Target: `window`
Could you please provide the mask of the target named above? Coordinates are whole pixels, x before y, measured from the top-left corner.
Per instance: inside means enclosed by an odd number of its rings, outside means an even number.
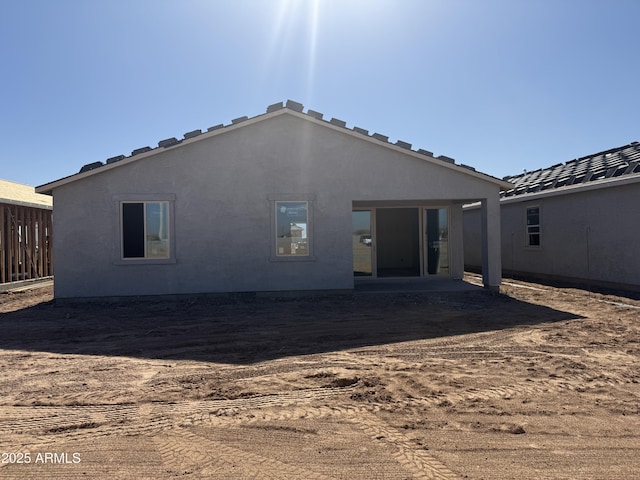
[[[526,230],[527,246],[541,246],[540,215],[540,207],[536,206],[537,207],[528,207],[526,210]]]
[[[314,227],[315,229],[314,217],[315,195],[306,193],[279,193],[275,194],[269,194],[267,198],[269,207],[271,224],[269,262],[312,262],[316,261],[314,253],[315,245]]]
[[[169,201],[122,201],[121,206],[121,254],[123,259],[170,259],[170,234]]]
[[[309,202],[305,201],[275,201],[276,237],[276,256],[309,256]]]

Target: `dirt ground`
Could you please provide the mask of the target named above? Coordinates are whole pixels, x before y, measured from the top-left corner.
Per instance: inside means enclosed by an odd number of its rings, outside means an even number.
[[[223,301],[198,299],[120,304],[55,305],[50,287],[0,295],[0,479],[80,478],[131,479],[201,478],[348,479],[627,479],[640,477],[640,300],[507,280],[500,295],[487,292],[375,294],[288,300],[240,298]]]

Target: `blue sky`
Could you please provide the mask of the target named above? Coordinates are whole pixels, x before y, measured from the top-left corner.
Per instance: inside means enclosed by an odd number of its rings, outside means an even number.
[[[358,126],[457,160],[497,177],[532,170],[640,140],[640,71],[639,0],[112,0],[3,0],[0,6],[0,178],[37,186],[77,172],[82,165],[131,151],[189,131],[264,113],[268,105],[291,98],[330,117],[344,119],[349,127]]]

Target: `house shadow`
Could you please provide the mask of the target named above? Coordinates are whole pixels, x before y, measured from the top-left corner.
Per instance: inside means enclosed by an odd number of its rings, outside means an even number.
[[[53,301],[8,313],[0,314],[0,349],[80,355],[121,356],[150,359],[190,360],[241,365],[301,355],[311,355],[357,348],[507,329],[514,327],[582,318],[570,313],[520,301],[503,295],[481,290],[463,292],[395,293],[311,297],[299,299],[286,299],[239,297],[225,299],[195,298],[176,300],[133,301],[124,303],[89,303],[58,305]]]

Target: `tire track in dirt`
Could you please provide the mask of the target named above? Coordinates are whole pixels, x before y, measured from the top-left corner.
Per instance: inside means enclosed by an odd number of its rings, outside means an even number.
[[[83,438],[101,436],[151,434],[168,429],[181,424],[198,424],[211,417],[232,418],[248,411],[267,411],[272,408],[284,408],[291,405],[304,404],[342,394],[347,388],[319,388],[296,391],[282,394],[264,395],[227,400],[198,400],[178,402],[166,402],[118,405],[73,405],[28,407],[24,406],[7,408],[11,412],[0,419],[0,438],[5,435],[25,434],[37,438],[41,435],[49,435],[45,443],[53,443],[65,439]],[[290,418],[295,414],[290,412],[286,415]]]
[[[281,408],[273,406],[272,408],[246,410],[241,412],[234,412],[231,416],[222,411],[204,413],[200,415],[195,415],[185,419],[181,426],[194,426],[203,424],[224,427],[234,425],[247,425],[266,422],[281,422],[295,420],[310,420],[338,416],[354,417],[360,414],[380,411],[380,407],[376,405],[340,405],[324,406],[297,405],[293,408]]]
[[[383,442],[395,450],[393,456],[403,467],[413,474],[415,478],[421,479],[438,480],[449,480],[458,479],[461,477],[452,471],[428,453],[423,449],[416,448],[416,444],[409,439],[404,434],[380,421],[373,415],[365,413],[361,413],[357,418],[350,420],[357,424],[366,434],[370,436],[373,440]]]
[[[498,385],[483,389],[470,388],[463,391],[444,392],[430,396],[393,400],[389,402],[368,402],[364,405],[352,404],[346,400],[340,403],[331,402],[333,406],[312,406],[314,402],[359,391],[356,385],[339,388],[319,387],[290,392],[220,400],[198,400],[178,402],[106,405],[21,406],[10,408],[0,420],[0,436],[16,434],[29,434],[37,437],[48,434],[46,444],[65,438],[69,439],[111,435],[131,435],[156,433],[178,425],[189,426],[205,423],[219,425],[282,420],[322,418],[328,416],[346,416],[352,418],[381,411],[392,411],[399,408],[445,406],[467,401],[482,401],[544,394],[550,391],[568,390],[581,392],[591,387],[603,388],[628,384],[630,379],[595,375],[593,371],[562,375],[556,378],[541,379],[508,385]],[[414,370],[418,364],[395,358],[391,370]]]
[[[484,401],[500,399],[512,399],[517,397],[539,395],[555,391],[567,390],[582,393],[585,382],[591,381],[592,377],[588,374],[577,374],[538,382],[530,382],[526,381],[517,384],[499,385],[483,389],[470,388],[460,392],[449,392],[427,397],[393,400],[389,402],[369,402],[363,405],[357,405],[349,404],[317,407],[309,406],[300,406],[293,410],[280,411],[280,409],[257,410],[249,408],[241,412],[235,411],[236,415],[227,416],[224,410],[208,412],[201,420],[221,424],[229,422],[272,421],[311,418],[319,418],[324,416],[349,414],[356,415],[366,413],[370,414],[380,411],[392,411],[405,407],[432,407],[459,403],[467,401]],[[618,386],[624,383],[609,379],[602,382],[608,386]]]
[[[400,408],[433,407],[452,405],[468,401],[485,401],[501,399],[511,399],[526,396],[544,395],[552,391],[560,391],[564,390],[582,392],[594,380],[593,373],[578,373],[533,381],[525,381],[515,384],[491,386],[483,389],[471,388],[459,391],[437,393],[431,396],[400,399],[393,399],[388,402],[371,401],[361,404],[344,401],[340,404],[317,406],[310,405],[315,401],[351,392],[356,394],[359,390],[354,386],[328,391],[321,389],[312,390],[302,395],[296,393],[245,398],[236,400],[221,400],[209,402],[186,402],[179,406],[173,405],[173,413],[183,415],[182,425],[186,426],[204,424],[224,425],[250,423],[265,421],[280,421],[342,415],[356,416],[360,414],[371,414],[380,411],[387,411],[391,412]],[[607,377],[599,380],[596,386],[600,387],[605,386],[613,387],[625,384],[629,381]],[[316,392],[317,396],[309,395]]]
[[[301,405],[307,405],[315,401],[322,400],[332,397],[342,395],[346,392],[354,390],[354,387],[332,388],[325,388],[319,387],[278,394],[259,395],[228,400],[185,401],[171,405],[172,415],[180,417],[185,424],[197,424],[212,418],[221,418],[225,419],[238,417],[242,414],[245,418],[251,415],[257,416],[261,413],[273,409],[288,411],[287,407]],[[286,415],[292,415],[291,411]]]
[[[219,427],[225,427],[290,421],[295,420],[312,420],[334,416],[345,417],[346,421],[357,426],[374,441],[382,441],[394,450],[393,456],[397,462],[415,478],[445,480],[456,479],[460,477],[414,443],[399,431],[390,427],[377,419],[373,414],[381,409],[377,406],[371,405],[356,406],[352,405],[343,406],[298,407],[293,410],[277,410],[271,409],[260,411],[253,411],[230,417],[221,417],[211,416],[207,419],[201,419],[202,422],[190,422],[188,426],[204,423]]]
[[[187,472],[211,475],[215,473],[224,476],[228,477],[232,471],[242,478],[253,478],[280,479],[284,478],[318,480],[331,480],[331,478],[316,472],[253,453],[243,449],[239,449],[194,433],[182,428],[174,428],[167,434],[154,437],[154,441],[166,467],[172,470],[178,465]]]
[[[100,425],[119,421],[137,415],[138,409],[136,405],[128,404],[127,405],[59,406],[34,406],[5,407],[10,413],[0,418],[0,435],[12,433],[32,433],[51,432],[71,430],[75,427],[90,424]]]
[[[385,356],[386,371],[401,372],[414,372],[423,370],[426,360],[457,360],[461,358],[477,361],[498,360],[511,361],[515,356],[535,362],[538,357],[554,362],[557,372],[533,372],[532,377],[513,385],[498,385],[480,390],[471,388],[461,392],[448,392],[422,398],[418,395],[407,403],[417,403],[436,404],[447,400],[453,403],[468,400],[485,400],[520,396],[545,394],[551,391],[569,390],[581,393],[596,388],[617,387],[635,383],[637,377],[630,377],[628,373],[619,375],[607,364],[600,362],[598,356],[589,356],[596,363],[588,366],[581,363],[585,358],[584,348],[578,346],[550,345],[542,339],[545,332],[537,332],[538,341],[531,342],[531,338],[527,338],[527,343],[531,343],[531,348],[524,345],[515,345],[511,348],[504,347],[512,342],[521,343],[523,332],[528,337],[532,336],[531,329],[516,328],[509,332],[492,332],[468,335],[444,340],[422,341],[419,349],[413,350],[410,344],[394,346],[392,354]],[[396,375],[389,375],[384,379],[392,383],[392,390],[404,391],[403,379]],[[372,366],[377,366],[385,351],[378,348],[372,353]],[[356,352],[360,364],[366,364],[367,349],[361,349]],[[625,352],[621,352],[621,362],[634,360]],[[498,348],[491,346],[496,341],[500,342]],[[537,349],[544,345],[544,350]]]
[[[427,407],[438,406],[450,406],[467,401],[485,401],[501,399],[511,399],[526,396],[540,396],[553,391],[555,392],[565,390],[579,392],[585,391],[587,384],[594,378],[589,374],[578,374],[574,375],[564,375],[558,378],[549,379],[537,382],[527,381],[515,384],[494,386],[482,389],[471,388],[458,392],[447,392],[428,397],[405,399],[400,400],[391,404],[379,404],[379,409],[392,411],[394,409],[403,407],[407,408],[419,406]],[[601,382],[607,386],[612,387],[627,383],[610,379]],[[598,382],[597,387],[605,386]]]
[[[405,354],[413,355],[417,354],[430,356],[432,351],[437,351],[441,349],[450,349],[453,351],[458,351],[467,347],[471,349],[489,346],[486,350],[492,350],[491,345],[504,345],[510,343],[507,341],[515,335],[519,329],[515,328],[507,330],[497,330],[485,332],[479,332],[459,334],[454,332],[435,338],[426,338],[415,341],[402,342],[395,344],[391,344],[385,347],[367,347],[349,351],[350,354],[360,356],[370,356],[386,357],[385,353],[389,353],[395,357],[401,356]]]

